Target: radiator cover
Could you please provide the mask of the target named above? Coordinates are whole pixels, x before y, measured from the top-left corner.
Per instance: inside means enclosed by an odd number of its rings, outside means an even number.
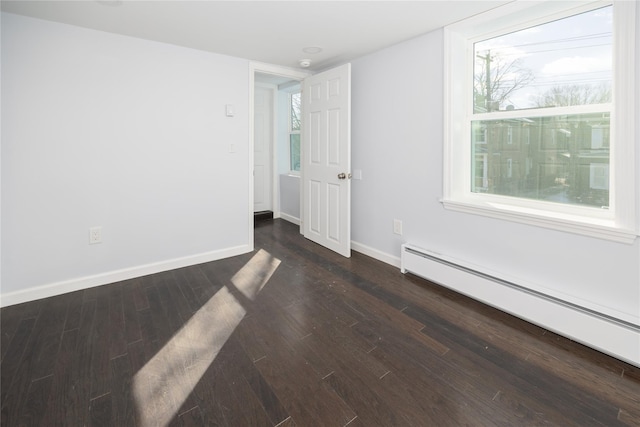
[[[640,366],[640,326],[624,319],[617,318],[560,298],[534,290],[512,280],[506,280],[495,274],[489,274],[452,258],[409,244],[403,244],[401,250],[401,272],[411,273],[465,295],[525,320],[637,366]]]

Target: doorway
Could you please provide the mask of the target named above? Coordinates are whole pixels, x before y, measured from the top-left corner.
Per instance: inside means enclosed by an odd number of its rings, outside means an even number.
[[[250,194],[250,201],[254,214],[250,221],[250,239],[253,247],[253,229],[256,221],[263,219],[280,218],[299,224],[299,215],[292,214],[292,203],[296,204],[294,211],[300,211],[300,202],[293,202],[285,194],[300,194],[299,177],[290,176],[288,141],[287,100],[291,92],[295,92],[300,83],[309,73],[268,64],[250,63],[250,104],[250,134],[251,138],[250,151],[250,169],[252,173],[253,185]]]
[[[345,64],[313,75],[272,65],[251,63],[250,68],[250,124],[250,170],[255,176],[249,192],[251,207],[262,206],[256,202],[263,199],[269,190],[273,198],[274,218],[281,217],[279,208],[282,195],[279,190],[281,176],[276,174],[279,165],[273,142],[269,150],[265,150],[264,133],[264,114],[260,105],[263,89],[262,85],[271,79],[281,79],[279,86],[289,87],[291,81],[303,82],[302,98],[303,104],[299,118],[303,135],[298,134],[297,139],[300,149],[300,169],[296,185],[299,199],[299,219],[300,231],[305,237],[346,257],[351,255],[350,224],[350,170],[351,64]],[[269,152],[271,160],[271,179],[266,176],[263,157],[265,151]],[[289,162],[279,163],[285,170],[289,169]],[[253,232],[249,240],[253,248]],[[267,185],[271,185],[271,189],[265,190]],[[253,223],[249,230],[253,231]]]

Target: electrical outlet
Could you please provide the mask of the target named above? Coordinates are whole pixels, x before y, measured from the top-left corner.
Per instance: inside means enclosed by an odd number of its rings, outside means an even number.
[[[89,230],[89,244],[94,244],[101,243],[102,239],[101,226],[94,226],[96,227],[91,227]]]
[[[393,230],[394,234],[401,235],[402,235],[402,221],[397,219],[394,219],[393,224]]]

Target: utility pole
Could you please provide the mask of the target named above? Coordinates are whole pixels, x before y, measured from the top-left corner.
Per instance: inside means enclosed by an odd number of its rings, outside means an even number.
[[[489,113],[492,109],[492,101],[491,78],[490,72],[491,68],[491,59],[490,50],[487,50],[486,56],[477,55],[477,57],[484,60],[486,69],[485,74],[486,72],[486,91],[485,95],[486,97],[485,101],[487,110]]]

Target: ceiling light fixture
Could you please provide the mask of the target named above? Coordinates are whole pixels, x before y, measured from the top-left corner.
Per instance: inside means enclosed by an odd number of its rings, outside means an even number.
[[[311,60],[309,59],[302,59],[298,61],[300,62],[299,63],[300,67],[304,68],[308,68],[311,64]]]
[[[123,4],[123,0],[95,0],[96,2],[97,3],[104,6],[113,7],[117,7],[122,5]]]
[[[312,46],[308,47],[302,48],[303,52],[310,54],[317,54],[323,51],[324,50],[320,47],[315,46]]]

